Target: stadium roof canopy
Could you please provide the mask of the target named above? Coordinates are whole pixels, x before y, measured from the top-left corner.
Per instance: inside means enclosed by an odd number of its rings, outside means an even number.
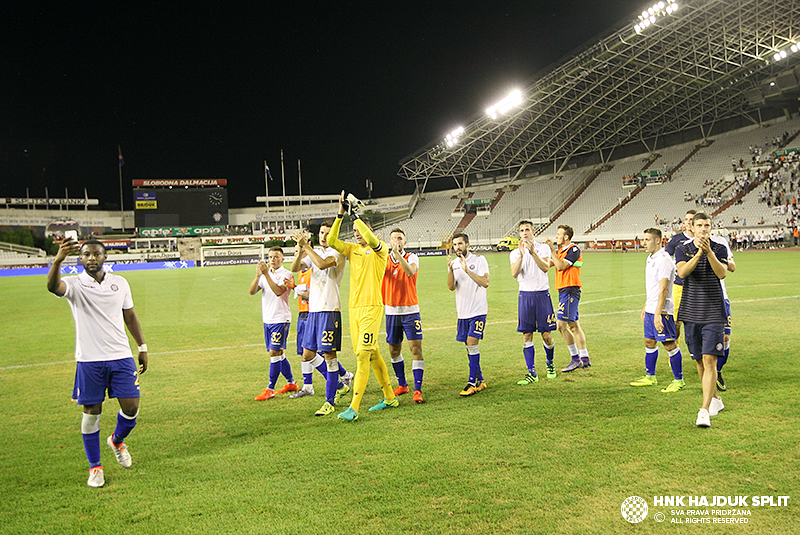
[[[429,179],[451,177],[464,188],[469,177],[479,173],[504,174],[512,181],[537,164],[545,164],[556,173],[581,156],[593,155],[594,161],[607,162],[621,147],[636,146],[638,152],[651,151],[669,139],[694,134],[689,139],[704,139],[725,129],[726,120],[738,118],[737,125],[761,124],[764,107],[773,110],[772,116],[797,110],[800,91],[800,53],[794,53],[800,40],[800,2],[789,0],[676,0],[679,8],[668,15],[664,9],[672,4],[664,0],[645,23],[635,14],[531,80],[522,93],[523,102],[505,115],[475,117],[451,147],[443,141],[433,142],[400,162],[399,177],[424,182],[423,191]]]

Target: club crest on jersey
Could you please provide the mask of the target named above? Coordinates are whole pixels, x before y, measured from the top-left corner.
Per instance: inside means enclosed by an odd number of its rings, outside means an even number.
[[[472,271],[474,271],[476,266],[474,265],[469,265],[469,269]]]
[[[394,277],[395,276],[398,274],[398,270],[396,269],[392,271]]]
[[[368,250],[364,253],[367,255],[370,255],[371,251],[372,250]]]
[[[112,291],[118,291],[119,289],[118,285],[114,284],[113,283],[110,287]]]

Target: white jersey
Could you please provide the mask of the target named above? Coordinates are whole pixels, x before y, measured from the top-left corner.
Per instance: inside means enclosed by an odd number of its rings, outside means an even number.
[[[666,300],[661,312],[672,315],[674,312],[674,305],[672,293],[672,288],[676,273],[676,266],[671,257],[663,247],[647,257],[645,278],[646,288],[646,296],[645,313],[655,314],[661,288],[660,284],[661,280],[667,279],[668,283],[667,289]]]
[[[336,311],[341,310],[340,289],[340,284],[344,274],[345,264],[345,257],[331,247],[323,248],[317,247],[313,249],[323,260],[327,258],[332,257],[336,259],[336,265],[326,269],[318,269],[315,265],[312,271],[309,289],[309,312]],[[306,255],[301,262],[307,267],[311,267],[313,263],[310,257]]]
[[[723,237],[719,236],[712,236],[711,239],[713,241],[723,245],[726,247],[726,252],[728,261],[733,260],[733,256],[732,251],[727,240]],[[725,283],[725,279],[720,279],[723,297],[725,301],[729,301]]]
[[[451,259],[455,284],[455,294],[458,319],[465,319],[488,314],[488,301],[486,288],[479,285],[463,270],[459,258]],[[477,275],[482,276],[489,273],[488,263],[485,257],[467,253],[466,262],[468,269]]]
[[[63,278],[66,288],[64,296],[70,304],[76,327],[76,337],[75,360],[81,362],[93,362],[125,359],[133,357],[127,334],[122,310],[130,309],[134,306],[129,285],[125,278],[107,272],[100,283],[84,272],[76,276]]]
[[[515,264],[522,253],[523,258],[519,273],[516,277],[519,285],[519,291],[531,292],[540,291],[549,291],[549,279],[547,273],[540,268],[529,251],[526,248],[513,250],[510,255],[510,264]],[[544,244],[534,242],[534,250],[538,256],[544,260],[548,265],[551,254],[550,248]]]
[[[262,319],[264,324],[291,323],[291,311],[289,303],[289,299],[290,293],[288,289],[279,296],[275,294],[269,285],[263,273],[259,278],[258,286],[262,291]],[[286,279],[293,279],[292,273],[287,269],[281,266],[274,272],[270,270],[267,275],[271,278],[274,283],[279,286],[286,286]]]

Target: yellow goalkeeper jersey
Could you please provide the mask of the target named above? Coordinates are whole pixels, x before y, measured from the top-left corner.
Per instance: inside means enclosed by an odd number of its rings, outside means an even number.
[[[371,230],[360,220],[355,220],[354,224],[368,244],[367,246],[361,246],[356,243],[343,242],[338,239],[342,218],[336,218],[327,239],[327,244],[350,260],[350,284],[349,307],[372,306],[383,306],[381,288],[389,249],[387,244],[377,239]]]

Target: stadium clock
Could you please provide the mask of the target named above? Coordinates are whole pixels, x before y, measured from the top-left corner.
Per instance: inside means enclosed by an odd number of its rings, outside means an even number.
[[[209,200],[210,204],[215,205],[219,205],[223,202],[224,198],[222,193],[220,192],[212,192],[209,196]]]

